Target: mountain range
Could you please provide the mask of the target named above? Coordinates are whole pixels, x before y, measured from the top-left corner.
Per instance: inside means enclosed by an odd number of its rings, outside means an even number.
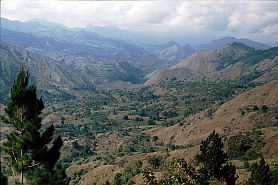
[[[172,40],[169,41],[164,44],[142,44],[131,38],[123,39],[125,31],[114,27],[106,27],[68,28],[60,24],[39,20],[35,20],[28,22],[12,21],[1,17],[1,54],[6,55],[9,53],[9,57],[2,58],[2,70],[14,75],[16,70],[16,66],[22,61],[33,61],[25,59],[27,53],[36,63],[38,69],[49,63],[47,66],[53,65],[54,67],[46,68],[46,72],[56,74],[49,78],[45,78],[40,76],[39,70],[31,72],[36,76],[38,74],[37,80],[44,79],[43,84],[54,82],[64,83],[68,88],[81,86],[87,89],[95,89],[95,87],[115,83],[119,84],[130,83],[137,84],[142,83],[146,80],[145,85],[154,84],[164,80],[174,79],[200,79],[204,77],[215,79],[230,79],[260,81],[267,79],[275,79],[277,70],[277,47],[271,48],[264,44],[245,39],[237,39],[233,37],[226,37],[193,47],[188,44],[182,45]],[[16,58],[15,62],[17,65],[11,63],[11,58]],[[120,30],[122,33],[122,37],[116,35]],[[115,35],[107,35],[114,30]],[[15,67],[9,67],[6,65],[12,65]],[[28,65],[35,66],[29,62]],[[59,81],[54,81],[58,79],[63,79]],[[6,83],[11,83],[8,79]],[[64,74],[73,74],[66,76]]]
[[[71,41],[75,42],[80,42],[80,41],[75,34],[82,32],[90,33],[92,37],[92,35],[102,37],[105,37],[106,41],[110,39],[120,42],[128,43],[132,45],[136,45],[146,49],[149,52],[158,54],[162,59],[166,59],[170,56],[163,57],[165,51],[158,51],[161,50],[166,50],[165,45],[170,49],[174,46],[180,48],[181,39],[178,39],[175,41],[168,40],[163,43],[162,40],[163,36],[159,36],[159,33],[153,34],[149,34],[145,32],[138,32],[123,30],[119,28],[112,26],[105,26],[103,27],[90,25],[85,28],[68,28],[60,24],[56,23],[49,22],[41,20],[33,20],[28,22],[12,21],[1,17],[1,24],[2,28],[14,31],[33,34],[33,35],[51,37],[60,40]],[[178,57],[170,57],[173,59],[178,59],[182,58],[188,54],[194,48],[195,50],[206,49],[211,49],[220,48],[229,43],[236,42],[244,43],[245,45],[259,49],[267,49],[271,47],[267,45],[247,39],[237,39],[233,37],[224,37],[202,44],[197,45],[195,44],[191,45],[186,44],[182,44],[184,49],[179,49],[179,52],[176,52]],[[150,42],[142,42],[142,40],[147,40]],[[185,49],[185,55],[181,51]],[[104,39],[102,38],[100,42],[103,42]],[[156,38],[154,37],[160,37],[160,40]],[[188,36],[185,33],[184,36]],[[200,40],[205,39],[199,38]],[[156,40],[155,42],[151,40]],[[181,36],[183,35],[181,32]]]

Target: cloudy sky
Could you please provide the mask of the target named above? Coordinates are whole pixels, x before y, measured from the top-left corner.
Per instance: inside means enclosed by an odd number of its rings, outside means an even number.
[[[63,24],[69,27],[85,27],[88,25],[95,25],[100,26],[111,25],[130,30],[157,32],[171,32],[208,33],[216,35],[226,35],[247,38],[274,44],[278,44],[278,2],[272,1],[200,1],[177,1],[173,0],[155,1],[122,1],[118,2],[114,1],[44,1],[7,0],[3,0],[1,8],[1,16],[7,18],[14,20],[28,21],[34,19],[42,19]]]

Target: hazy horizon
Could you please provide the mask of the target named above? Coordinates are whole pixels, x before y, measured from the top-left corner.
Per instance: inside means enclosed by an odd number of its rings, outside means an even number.
[[[52,1],[30,1],[23,0],[19,1],[1,1],[1,17],[13,20],[23,21],[42,20],[58,23],[70,28],[80,27],[85,28],[89,25],[102,27],[107,26],[112,26],[124,30],[154,34],[158,34],[159,36],[174,40],[183,39],[182,43],[193,42],[194,38],[202,39],[206,41],[227,36],[239,38],[245,38],[271,45],[277,45],[278,41],[278,3],[273,1],[262,2],[258,1],[241,1],[237,2],[233,1],[225,2],[210,1],[206,2],[202,1],[125,1],[118,2],[112,1]]]

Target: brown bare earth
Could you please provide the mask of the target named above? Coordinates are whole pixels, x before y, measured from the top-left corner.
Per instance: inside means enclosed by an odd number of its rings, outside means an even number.
[[[239,95],[233,99],[223,104],[213,115],[212,119],[207,118],[209,117],[204,116],[206,111],[197,114],[186,119],[187,124],[183,127],[179,125],[175,125],[170,127],[164,128],[156,128],[152,130],[147,131],[147,133],[153,136],[158,136],[160,140],[165,143],[169,143],[177,145],[199,144],[201,140],[205,139],[210,133],[214,130],[219,133],[228,137],[244,131],[250,130],[253,126],[254,122],[258,123],[260,120],[267,119],[267,114],[265,115],[266,117],[260,115],[256,112],[248,112],[245,110],[248,108],[252,108],[252,106],[256,105],[259,107],[266,105],[271,108],[278,105],[278,82],[277,80],[258,87]],[[241,115],[241,109],[246,111],[245,115]],[[274,122],[276,120],[269,120]]]
[[[267,144],[260,150],[265,154],[270,156],[274,155],[278,156],[278,127],[268,127],[270,128],[266,128],[262,129],[265,136],[264,142]]]
[[[82,177],[82,178],[79,183],[81,185],[90,185],[93,183],[91,182],[96,182],[99,184],[104,184],[108,179],[111,183],[112,182],[115,175],[117,173],[123,172],[124,171],[117,166],[115,165],[103,165],[95,168],[91,171]]]

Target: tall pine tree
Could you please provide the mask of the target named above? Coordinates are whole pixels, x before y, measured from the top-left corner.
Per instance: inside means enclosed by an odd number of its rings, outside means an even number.
[[[4,122],[11,126],[12,130],[7,136],[7,140],[3,145],[3,150],[7,161],[14,175],[19,172],[21,175],[21,184],[26,179],[29,184],[54,184],[68,184],[68,179],[65,173],[64,169],[62,169],[61,165],[56,165],[56,163],[59,159],[60,155],[60,149],[63,144],[61,137],[53,138],[54,130],[54,126],[52,125],[42,131],[41,119],[40,114],[44,107],[44,104],[41,97],[38,100],[36,93],[36,86],[29,83],[29,73],[24,70],[23,65],[20,65],[16,81],[14,83],[11,89],[11,100],[8,104],[5,110],[7,117],[4,118]]]

